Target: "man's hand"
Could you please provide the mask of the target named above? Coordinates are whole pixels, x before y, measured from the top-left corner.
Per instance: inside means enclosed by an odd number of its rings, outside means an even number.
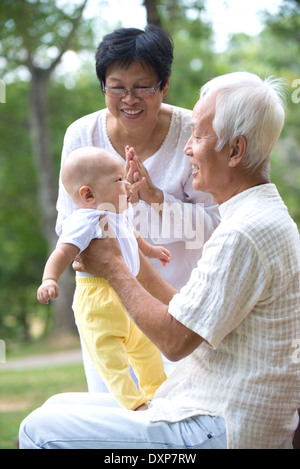
[[[73,263],[73,270],[81,272],[87,272],[98,277],[106,278],[109,273],[115,271],[120,262],[123,263],[123,260],[119,244],[109,226],[105,217],[99,222],[103,231],[106,235],[106,237],[102,239],[96,239],[92,240],[88,248],[77,257]]]

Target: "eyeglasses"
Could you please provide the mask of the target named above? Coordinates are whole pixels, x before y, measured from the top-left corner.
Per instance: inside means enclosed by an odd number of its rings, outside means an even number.
[[[117,98],[121,98],[125,97],[128,93],[132,93],[134,97],[139,98],[147,98],[153,96],[163,81],[161,80],[155,88],[148,87],[144,87],[136,88],[128,90],[124,88],[112,87],[105,87],[103,83],[102,84],[102,88],[103,92],[112,97]]]

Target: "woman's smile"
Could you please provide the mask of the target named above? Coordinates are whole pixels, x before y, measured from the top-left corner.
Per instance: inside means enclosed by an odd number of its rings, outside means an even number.
[[[134,119],[140,116],[143,111],[143,110],[134,109],[124,108],[125,109],[121,109],[122,114],[127,118],[132,119]]]

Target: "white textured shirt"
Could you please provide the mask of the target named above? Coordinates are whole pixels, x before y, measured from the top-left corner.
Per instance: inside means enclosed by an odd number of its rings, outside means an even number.
[[[300,243],[298,230],[273,184],[265,184],[245,191],[235,196],[220,206],[221,222],[203,249],[203,256],[192,273],[191,279],[171,301],[169,311],[176,319],[205,339],[193,353],[181,361],[173,373],[159,389],[152,402],[152,420],[177,421],[194,415],[207,414],[224,417],[226,423],[228,448],[291,448],[293,432],[297,426],[298,420],[297,409],[300,405],[300,387],[299,360],[295,360],[294,342],[300,339]]]
[[[134,226],[141,236],[151,244],[165,245],[171,253],[172,261],[164,267],[157,259],[149,259],[162,277],[179,290],[188,280],[191,273],[202,253],[203,243],[208,240],[220,220],[218,207],[214,202],[211,195],[195,191],[192,186],[192,169],[188,158],[184,153],[184,148],[191,134],[191,111],[172,106],[172,117],[168,134],[158,151],[144,162],[153,183],[164,192],[164,207],[162,221],[156,210],[140,202],[135,208]],[[74,149],[84,146],[94,146],[105,148],[119,156],[125,164],[124,159],[117,153],[109,140],[106,127],[107,108],[82,117],[71,124],[66,132],[62,154],[62,161]],[[60,236],[62,220],[77,208],[65,189],[60,178],[59,193],[57,204],[58,216],[56,230]]]

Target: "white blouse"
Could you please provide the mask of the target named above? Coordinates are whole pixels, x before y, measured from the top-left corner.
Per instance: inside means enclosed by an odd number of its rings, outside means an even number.
[[[154,184],[164,192],[164,206],[162,219],[158,216],[157,211],[142,202],[136,205],[133,223],[136,229],[149,243],[165,245],[171,251],[172,261],[164,267],[155,259],[150,260],[162,277],[179,290],[188,280],[192,271],[201,255],[204,242],[208,240],[220,221],[218,207],[214,202],[211,195],[196,191],[192,187],[192,171],[189,159],[183,151],[190,134],[191,111],[172,106],[172,117],[169,131],[159,151],[143,162]],[[62,161],[73,150],[82,146],[95,146],[108,149],[123,159],[114,149],[107,135],[106,124],[107,108],[82,117],[71,124],[65,135],[62,157]],[[58,216],[56,230],[60,235],[62,220],[77,207],[64,188],[60,178],[57,206]]]

